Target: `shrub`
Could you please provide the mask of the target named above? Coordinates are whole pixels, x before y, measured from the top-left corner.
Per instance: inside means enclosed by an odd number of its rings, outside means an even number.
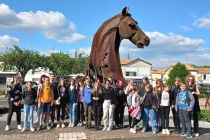
[[[0,90],[0,95],[5,95],[5,90]]]
[[[199,120],[204,121],[210,122],[210,109],[203,109],[205,110],[201,110],[199,117]]]
[[[204,98],[207,96],[208,92],[207,93],[208,89],[207,87],[202,85],[199,89],[199,90],[201,94],[202,95],[199,97]]]

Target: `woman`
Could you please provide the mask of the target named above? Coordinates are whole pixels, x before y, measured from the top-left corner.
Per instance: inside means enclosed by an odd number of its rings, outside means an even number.
[[[192,111],[193,111],[193,126],[194,132],[196,137],[199,136],[199,127],[198,118],[198,114],[200,111],[199,99],[200,93],[198,85],[195,80],[195,77],[191,75],[189,75],[188,78],[187,82],[188,90],[193,94],[195,101],[194,107]]]
[[[65,109],[67,105],[68,101],[68,89],[65,84],[65,80],[62,78],[61,77],[58,87],[58,100],[56,101],[57,117],[57,128],[61,127],[60,126],[60,123],[63,125],[61,125],[63,129],[64,128],[65,128],[64,120],[65,118]],[[60,117],[60,113],[61,111],[62,115]],[[60,122],[60,118],[62,121]]]
[[[77,91],[78,89],[78,107],[77,105],[78,109],[78,122],[79,124],[77,125],[82,126],[84,125],[84,120],[85,122],[84,117],[84,108],[83,101],[82,92],[84,88],[84,83],[81,79],[78,84]]]
[[[114,94],[114,90],[111,87],[110,82],[111,81],[107,80],[105,86],[105,87],[102,92],[104,96],[103,111],[103,118],[104,126],[103,131],[111,131],[112,129],[113,124],[113,120],[114,110],[116,102]]]
[[[77,108],[78,96],[78,92],[77,88],[75,84],[75,80],[73,78],[69,80],[70,85],[68,90],[69,104],[68,102],[69,116],[69,123],[68,127],[75,127],[77,119]]]
[[[95,124],[95,130],[99,130],[99,127],[101,119],[102,107],[103,99],[103,95],[101,90],[100,89],[100,85],[97,83],[95,83],[92,91],[92,95],[93,107],[94,112]]]

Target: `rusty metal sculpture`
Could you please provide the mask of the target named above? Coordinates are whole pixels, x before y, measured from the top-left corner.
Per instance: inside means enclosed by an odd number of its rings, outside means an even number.
[[[90,56],[86,70],[86,76],[91,76],[90,74],[90,70],[93,70],[94,76],[99,79],[104,81],[104,80],[108,78],[112,78],[114,80],[120,80],[124,81],[121,68],[119,51],[120,43],[123,39],[128,39],[133,43],[139,48],[144,48],[144,46],[148,46],[150,42],[150,40],[145,34],[138,26],[136,21],[130,16],[132,15],[128,13],[128,8],[126,7],[121,11],[123,12],[119,14],[104,22],[102,25],[95,34],[93,40]]]

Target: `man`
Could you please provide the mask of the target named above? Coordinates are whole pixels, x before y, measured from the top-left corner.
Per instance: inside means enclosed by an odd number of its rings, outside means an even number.
[[[53,101],[54,100],[55,102],[58,98],[58,90],[57,87],[58,89],[58,84],[55,79],[56,79],[55,76],[55,75],[56,74],[52,73],[50,75],[50,86],[53,91],[54,97]],[[52,106],[51,110],[52,108],[51,113],[51,127],[55,126],[54,125],[55,115],[55,104],[52,104]]]
[[[17,121],[18,127],[16,127],[20,130],[22,129],[21,124],[21,107],[22,93],[21,95],[22,90],[22,86],[20,85],[21,77],[17,75],[17,76],[14,77],[14,82],[8,89],[8,95],[9,109],[9,113],[7,119],[7,124],[5,128],[6,131],[10,130],[10,126],[11,120],[13,113],[14,112],[16,112],[17,117]]]

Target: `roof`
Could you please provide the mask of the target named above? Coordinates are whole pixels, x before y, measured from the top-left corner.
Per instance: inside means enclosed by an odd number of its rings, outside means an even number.
[[[151,74],[165,74],[166,70],[162,69],[158,69],[160,70],[151,70]]]
[[[141,61],[150,65],[152,65],[152,64],[146,61],[139,58],[133,59],[128,59],[122,58],[121,60],[120,58],[121,65],[126,65],[132,63],[136,61]]]
[[[210,74],[210,68],[196,68],[197,72],[200,74]]]

